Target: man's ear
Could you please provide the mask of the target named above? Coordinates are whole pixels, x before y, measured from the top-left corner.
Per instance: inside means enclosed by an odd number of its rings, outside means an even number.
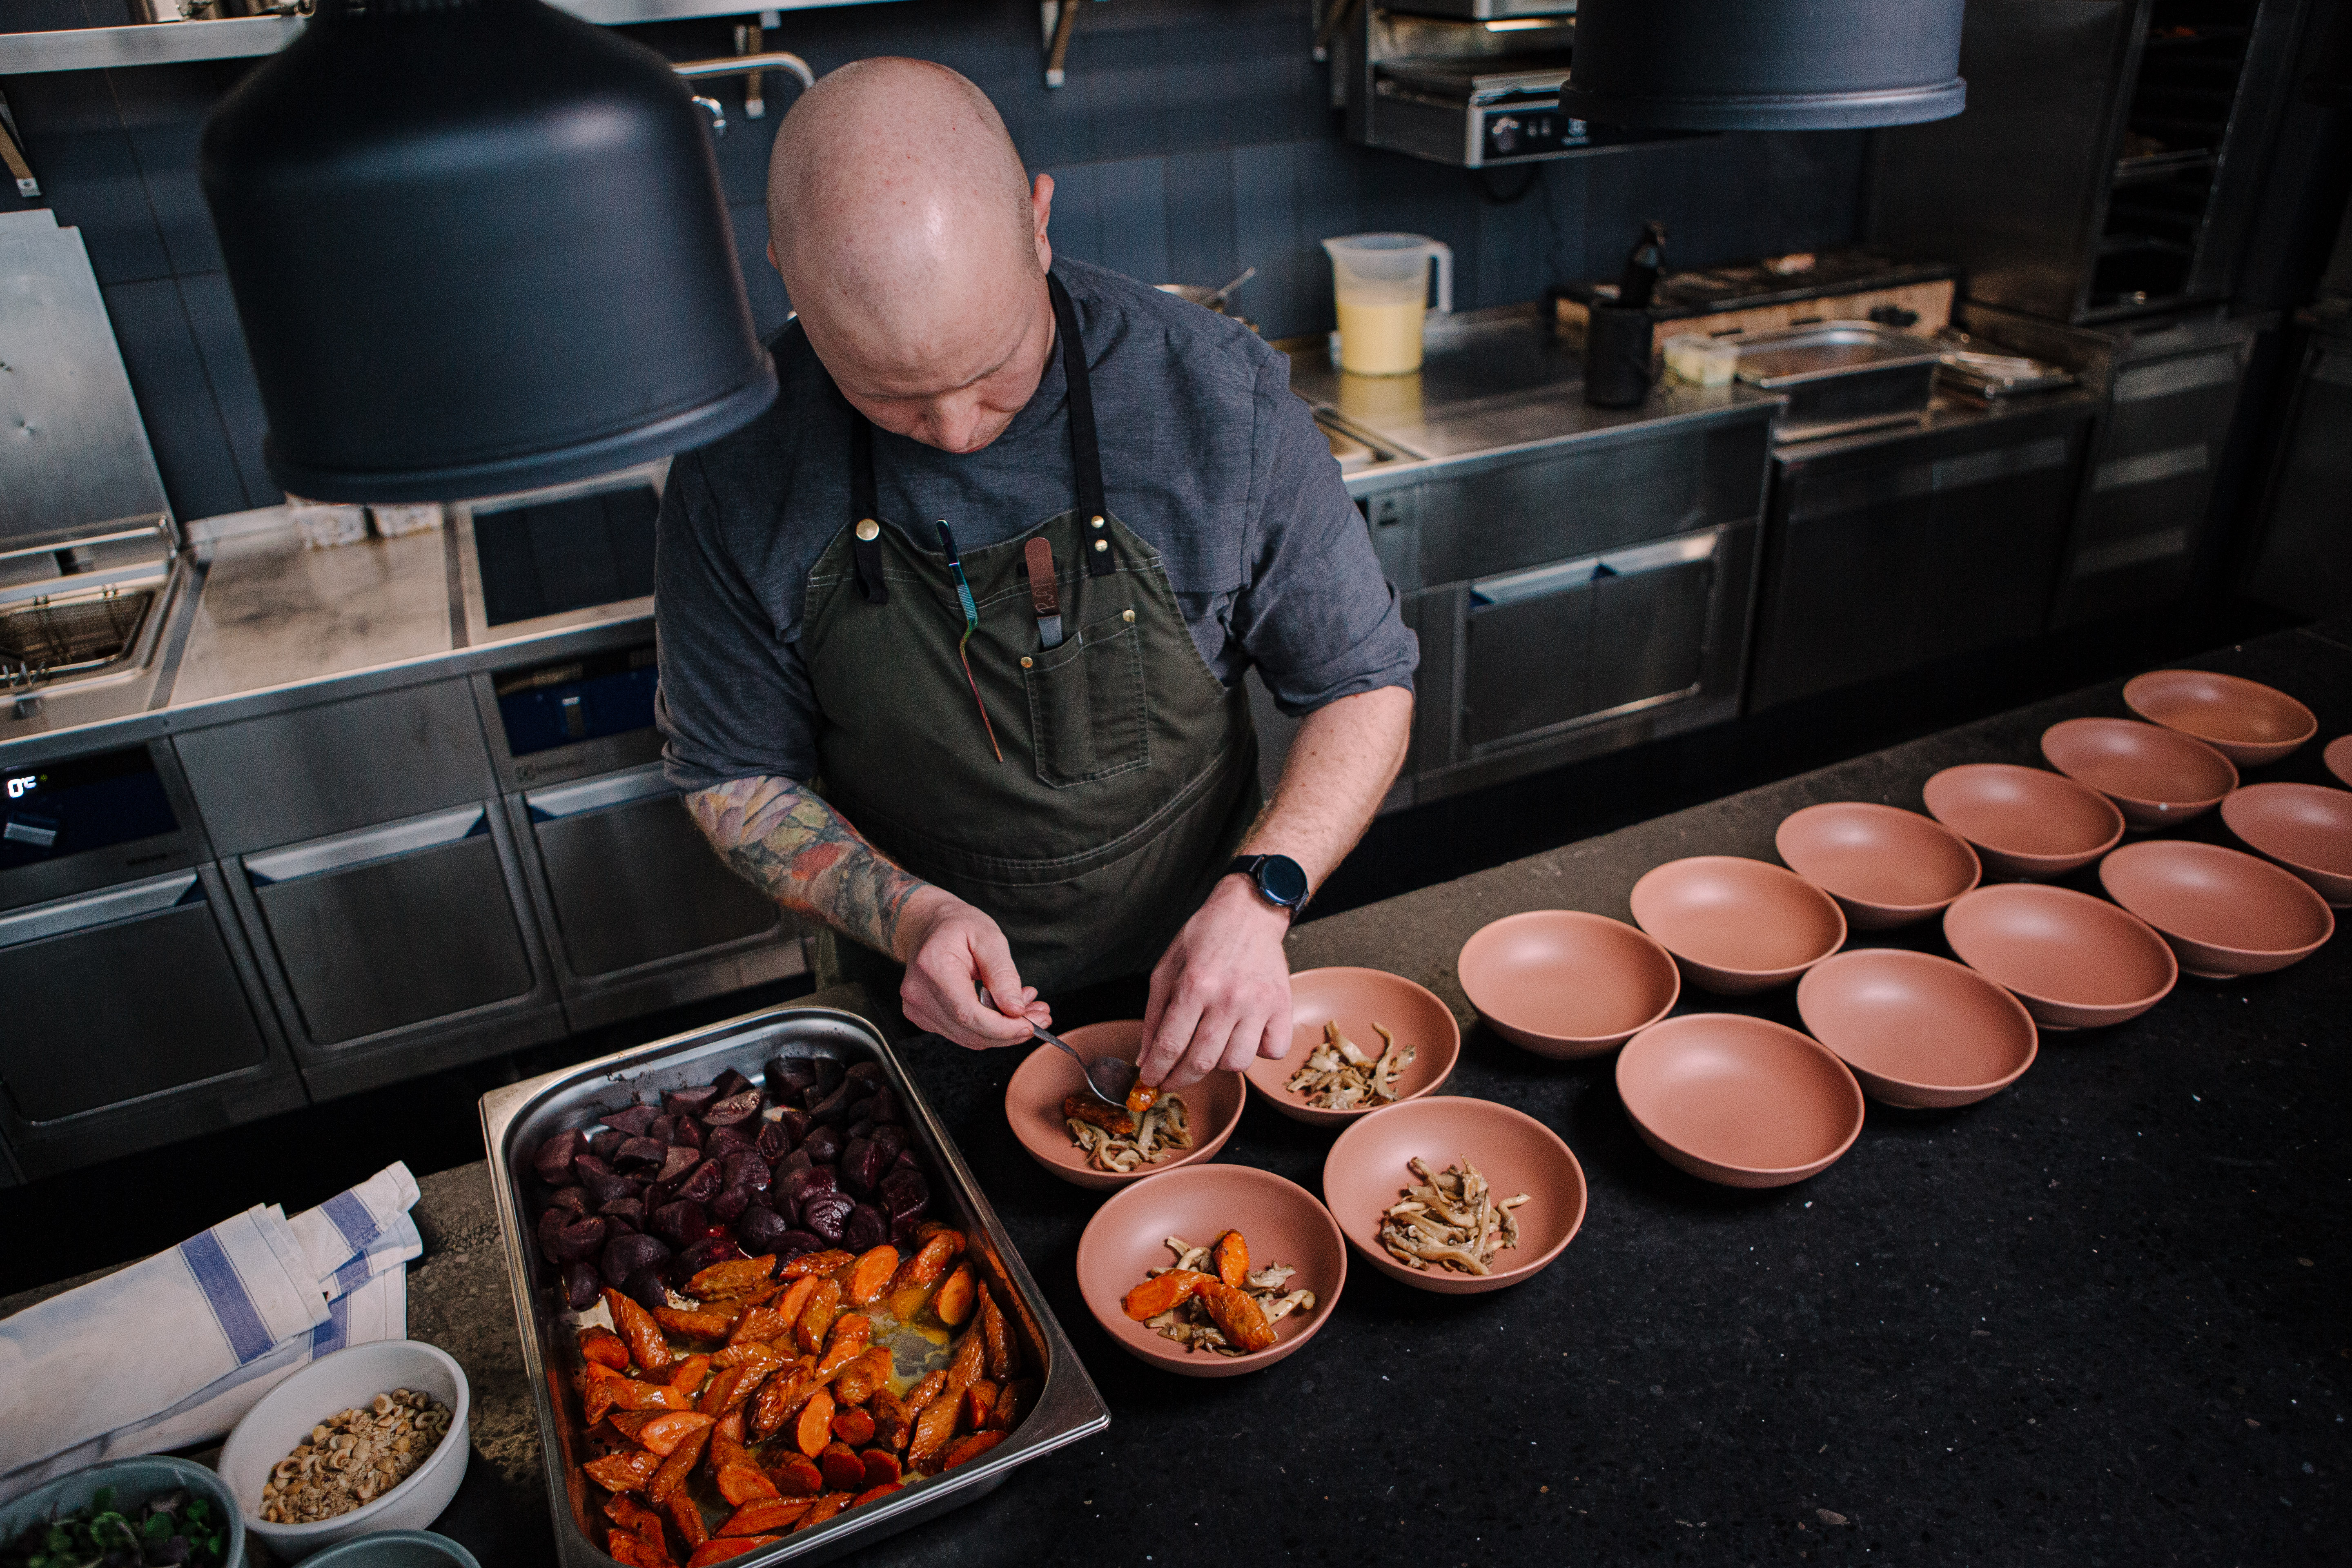
[[[1050,174],[1040,172],[1033,182],[1032,205],[1034,225],[1034,242],[1041,270],[1051,270],[1052,248],[1047,231],[1049,224],[1054,182]]]

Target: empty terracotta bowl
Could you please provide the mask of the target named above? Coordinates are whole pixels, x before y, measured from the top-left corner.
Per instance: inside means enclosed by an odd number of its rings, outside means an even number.
[[[1579,1230],[1588,1206],[1585,1177],[1571,1151],[1550,1129],[1519,1110],[1486,1100],[1456,1096],[1435,1096],[1386,1109],[1361,1119],[1336,1140],[1326,1159],[1322,1182],[1325,1200],[1349,1242],[1378,1269],[1416,1288],[1444,1295],[1496,1291],[1529,1278],[1554,1259]],[[1464,1273],[1436,1263],[1419,1270],[1400,1261],[1379,1242],[1382,1215],[1417,1181],[1407,1163],[1416,1156],[1434,1173],[1465,1158],[1486,1182],[1496,1202],[1524,1192],[1529,1200],[1514,1210],[1521,1236],[1516,1247],[1498,1252],[1486,1276]]]
[[[2133,721],[2105,718],[2082,718],[2061,721],[2045,731],[2040,742],[2044,757],[2061,773],[2105,795],[2121,811],[2128,826],[2151,831],[2186,822],[2211,808],[2239,784],[2236,767],[2218,751],[2183,731]]]
[[[1863,1126],[1865,1106],[1856,1079],[1837,1057],[1818,1042],[1781,1025],[1740,1015],[1693,1014],[1670,1019],[1635,1036],[1620,1053],[1615,1073],[1620,1095],[1639,1133],[1667,1161],[1703,1179],[1748,1189],[1784,1185],[1815,1175],[1848,1151]]]
[[[2286,867],[2311,885],[2334,907],[2352,907],[2352,793],[2319,785],[2268,782],[2238,789],[2222,803],[2222,818],[2232,833],[2252,848]]]
[[[2352,787],[2352,734],[2347,734],[2330,742],[2323,752],[2323,761],[2327,769],[2340,781]]]
[[[1320,1330],[1337,1307],[1347,1274],[1347,1247],[1330,1214],[1305,1189],[1271,1173],[1244,1165],[1193,1164],[1156,1180],[1132,1184],[1104,1202],[1082,1232],[1076,1260],[1076,1279],[1088,1309],[1119,1347],[1149,1364],[1189,1377],[1226,1377],[1259,1371],[1294,1353]],[[1237,1357],[1194,1351],[1128,1317],[1120,1303],[1153,1270],[1175,1263],[1163,1239],[1174,1237],[1206,1247],[1229,1228],[1243,1231],[1254,1268],[1284,1262],[1297,1268],[1289,1286],[1314,1290],[1318,1302],[1312,1309],[1290,1313],[1274,1324],[1277,1342],[1268,1349]]]
[[[2011,993],[1972,970],[1940,956],[1883,947],[1841,953],[1809,971],[1798,986],[1797,1003],[1808,1031],[1847,1064],[1868,1094],[1886,1104],[1911,1109],[1948,1109],[1981,1100],[2015,1081],[2036,1058],[2039,1032],[2025,1007]]]
[[[1378,1052],[1383,1046],[1374,1024],[1383,1025],[1401,1041],[1415,1047],[1414,1058],[1397,1079],[1397,1103],[1431,1092],[1451,1076],[1460,1053],[1460,1027],[1448,1006],[1426,988],[1394,973],[1367,968],[1334,967],[1296,973],[1292,977],[1294,1034],[1291,1052],[1281,1059],[1256,1058],[1245,1071],[1249,1082],[1276,1110],[1299,1121],[1339,1126],[1381,1108],[1333,1110],[1315,1109],[1285,1086],[1322,1037],[1325,1022],[1336,1019],[1344,1034],[1367,1051]]]
[[[1058,1049],[1041,1044],[1014,1070],[1004,1099],[1008,1122],[1028,1153],[1050,1173],[1080,1187],[1107,1191],[1213,1157],[1238,1126],[1246,1095],[1243,1075],[1221,1071],[1174,1092],[1182,1099],[1190,1116],[1193,1147],[1128,1173],[1107,1172],[1092,1165],[1069,1133],[1060,1109],[1065,1098],[1084,1089],[1081,1067]],[[1064,1032],[1062,1037],[1089,1062],[1109,1054],[1134,1060],[1139,1049],[1143,1026],[1139,1019],[1090,1025]]]
[[[2189,734],[2210,745],[2241,767],[2264,764],[2284,757],[2316,734],[2316,719],[2301,702],[2271,687],[2239,677],[2200,670],[2174,669],[2147,672],[2133,679],[2124,687],[2123,699],[2132,711],[2151,722]]]
[[[2145,922],[2112,903],[2072,889],[2013,884],[1978,889],[1954,903],[1943,918],[1945,939],[1964,963],[2016,994],[2042,1029],[2067,1029],[2119,1024],[2146,1011],[2171,991],[2179,971],[2172,948]]]
[[[1603,1053],[1670,1012],[1680,994],[1681,975],[1673,957],[1650,936],[1622,921],[1585,911],[1535,910],[1503,918],[1481,929],[1462,947],[1456,972],[1467,997],[1485,1021],[1506,1038],[1540,1055],[1565,1059]]]
[[[1927,811],[1970,843],[1991,873],[2001,877],[2038,880],[2054,879],[2090,863],[2120,842],[2126,821],[2115,805],[2096,790],[2055,773],[2015,764],[1983,763],[1952,766],[1931,776],[1923,790]]]
[[[1979,883],[1982,869],[1975,851],[1948,827],[1916,813],[1874,803],[1836,802],[1802,808],[1784,820],[1775,833],[1775,847],[1782,860],[1799,875],[1832,895],[1854,930],[1889,929],[1928,917]]]
[[[1842,947],[1847,934],[1846,919],[1835,900],[1819,888],[1784,868],[1743,857],[1706,856],[1677,859],[1654,868],[1638,880],[1630,896],[1634,920],[1675,956],[1692,984],[1722,994],[1751,994],[1785,984]]]
[[[2162,934],[2189,973],[2205,978],[2228,978],[2278,970],[2306,957],[2334,934],[2335,920],[2324,899],[2305,881],[2263,859],[2222,847],[2186,841],[2147,841],[2117,850],[2100,864],[2100,881],[2111,898]]]

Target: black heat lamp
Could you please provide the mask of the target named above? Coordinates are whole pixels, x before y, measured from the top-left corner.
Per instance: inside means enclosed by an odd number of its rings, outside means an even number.
[[[1963,6],[1960,0],[1579,0],[1570,78],[1560,95],[1561,110],[1583,120],[1622,126],[1702,131],[1842,129],[1913,123],[1957,115],[1965,106],[1965,83],[1958,74]]]
[[[205,123],[198,164],[268,420],[265,454],[272,476],[292,493],[329,500],[400,502],[478,497],[586,478],[709,441],[758,416],[777,392],[772,363],[755,335],[703,114],[660,56],[534,0],[321,0],[301,37],[240,82]]]

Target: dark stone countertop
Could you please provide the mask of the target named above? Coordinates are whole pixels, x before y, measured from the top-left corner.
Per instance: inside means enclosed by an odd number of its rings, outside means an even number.
[[[1452,971],[1460,942],[1492,918],[1548,906],[1626,916],[1629,888],[1653,864],[1694,852],[1770,857],[1773,826],[1801,805],[1859,797],[1916,808],[1927,776],[1958,761],[2037,762],[2040,730],[2074,714],[2125,712],[2114,682],[1302,927],[1291,940],[1294,969],[1344,963],[1391,969],[1432,986],[1465,1022],[1462,1063],[1445,1090],[1513,1103],[1562,1131],[1591,1184],[1584,1228],[1550,1268],[1493,1297],[1428,1296],[1358,1265],[1317,1342],[1259,1376],[1202,1382],[1151,1372],[1114,1348],[1076,1294],[1074,1250],[1097,1198],[1044,1174],[1013,1142],[1001,1109],[1012,1053],[968,1054],[924,1040],[901,1047],[1114,1410],[1108,1432],[1025,1467],[992,1495],[860,1554],[878,1564],[1029,1563],[1082,1554],[1099,1568],[1239,1552],[1305,1562],[1479,1563],[1555,1554],[1590,1561],[2275,1564],[2339,1561],[2347,1511],[2347,1130],[2338,1053],[2352,1037],[2352,944],[2336,940],[2294,968],[2240,984],[2189,981],[2150,1014],[2113,1030],[2047,1037],[2037,1065],[2010,1091],[1955,1113],[1871,1111],[1853,1151],[1811,1182],[1761,1194],[1711,1187],[1667,1166],[1638,1141],[1617,1100],[1609,1061],[1562,1065],[1526,1055],[1475,1024]],[[410,1332],[449,1348],[473,1379],[475,1466],[441,1528],[499,1567],[551,1562],[547,1509],[483,1166],[425,1177],[418,1212],[429,1250],[410,1274]],[[2352,628],[2281,634],[2194,662],[2272,682],[2318,711],[2320,741],[2253,776],[2326,782],[2318,743],[2352,729]],[[1316,1191],[1328,1137],[1253,1103],[1221,1158],[1268,1167]],[[1730,1007],[1798,1023],[1789,989],[1743,1004],[1686,992],[1679,1012]],[[1891,938],[1942,952],[1934,923]],[[2186,836],[2227,841],[2216,816]]]

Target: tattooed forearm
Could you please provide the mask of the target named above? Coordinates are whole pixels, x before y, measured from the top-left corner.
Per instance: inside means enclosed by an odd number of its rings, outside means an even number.
[[[765,776],[739,779],[686,795],[686,805],[707,837],[733,869],[789,909],[814,917],[886,953],[894,952],[899,919],[910,899],[928,885],[890,863],[824,801],[787,778]]]

